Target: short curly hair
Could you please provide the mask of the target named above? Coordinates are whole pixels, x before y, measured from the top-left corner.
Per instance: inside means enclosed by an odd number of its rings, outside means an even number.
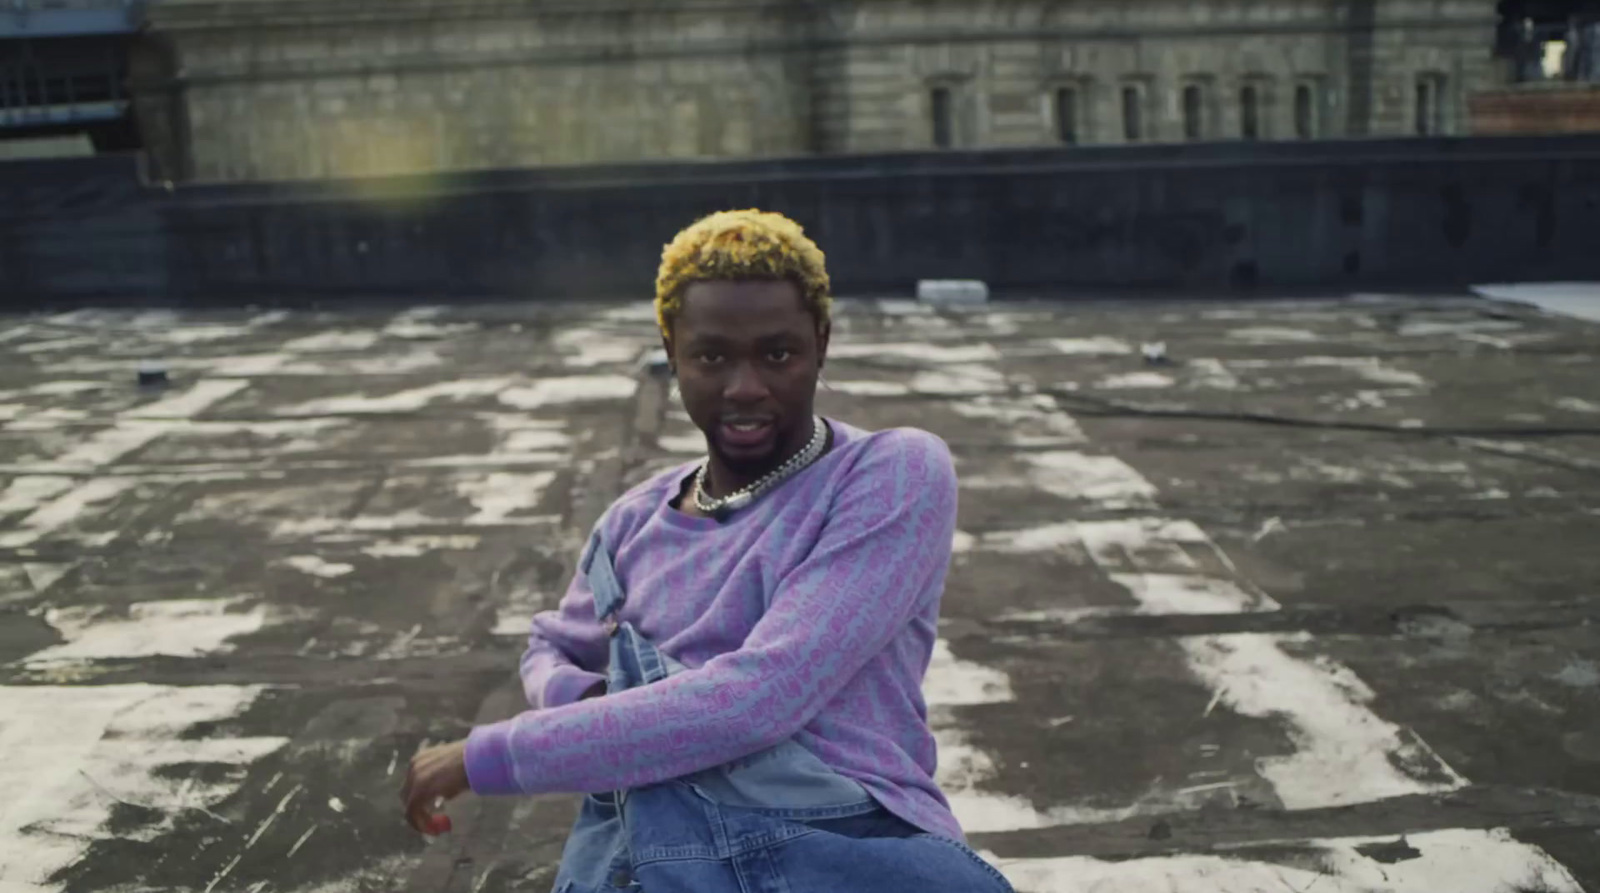
[[[782,214],[749,209],[717,212],[700,219],[681,231],[664,248],[656,282],[655,309],[662,333],[670,337],[671,322],[681,310],[684,293],[692,282],[715,280],[790,280],[799,287],[804,304],[820,324],[830,320],[832,299],[824,254],[804,232],[801,226]]]

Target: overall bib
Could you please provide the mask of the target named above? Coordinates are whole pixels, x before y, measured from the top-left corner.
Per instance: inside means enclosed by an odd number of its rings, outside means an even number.
[[[586,797],[563,853],[553,893],[837,893],[914,890],[920,893],[1015,893],[1004,877],[963,843],[922,831],[882,809],[859,784],[837,773],[796,742],[788,741],[749,757],[661,784]],[[615,620],[626,598],[598,524],[581,561],[594,596],[596,617],[611,632],[607,688],[612,693],[656,682],[684,669],[645,638],[629,623]]]

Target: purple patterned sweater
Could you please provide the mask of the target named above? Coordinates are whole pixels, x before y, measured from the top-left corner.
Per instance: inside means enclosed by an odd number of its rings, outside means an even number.
[[[580,573],[556,609],[536,616],[520,672],[532,711],[472,731],[465,756],[471,787],[479,794],[599,792],[658,783],[726,763],[793,738],[836,771],[860,783],[888,810],[926,831],[960,839],[963,834],[933,776],[937,756],[920,687],[930,659],[955,525],[958,486],[948,448],[936,436],[912,428],[870,433],[834,421],[835,443],[829,454],[724,523],[689,516],[669,506],[691,466],[677,468],[636,487],[616,502],[603,520],[627,600],[621,616],[689,670],[652,685],[594,699],[578,700],[603,677],[608,642],[594,615],[592,596]]]

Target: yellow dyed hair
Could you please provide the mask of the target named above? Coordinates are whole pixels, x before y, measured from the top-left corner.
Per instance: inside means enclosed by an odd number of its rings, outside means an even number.
[[[718,212],[698,220],[677,234],[664,249],[656,283],[655,310],[663,334],[670,334],[670,323],[681,310],[684,293],[692,282],[715,280],[790,280],[799,287],[804,303],[820,324],[829,320],[831,311],[830,280],[825,268],[825,255],[796,222],[781,214],[751,209]]]

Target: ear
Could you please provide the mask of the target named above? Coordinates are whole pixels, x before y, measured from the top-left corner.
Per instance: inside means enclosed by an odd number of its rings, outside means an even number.
[[[820,371],[825,364],[827,352],[831,336],[831,322],[824,321],[817,326],[817,366]]]

